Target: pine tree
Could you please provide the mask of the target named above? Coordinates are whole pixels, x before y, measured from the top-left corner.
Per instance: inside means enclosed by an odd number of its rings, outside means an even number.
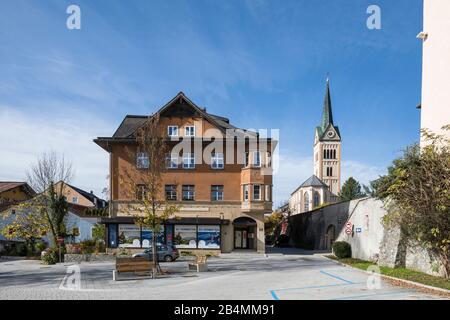
[[[359,182],[357,181],[352,177],[350,177],[343,185],[340,193],[339,194],[339,199],[342,201],[347,201],[360,198],[366,196],[366,194],[365,193],[361,191],[361,186]]]

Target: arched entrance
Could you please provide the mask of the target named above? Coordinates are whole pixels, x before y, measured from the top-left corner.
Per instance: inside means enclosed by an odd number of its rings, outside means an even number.
[[[251,218],[247,217],[240,217],[233,220],[234,234],[234,249],[243,249],[256,250],[256,227],[257,225],[255,220]]]
[[[325,238],[325,242],[326,250],[331,250],[332,248],[332,246],[335,240],[335,226],[333,225],[329,225],[326,232]]]

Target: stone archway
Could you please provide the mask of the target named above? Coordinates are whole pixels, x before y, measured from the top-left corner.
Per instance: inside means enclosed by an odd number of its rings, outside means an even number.
[[[257,228],[257,224],[255,220],[249,217],[237,217],[233,222],[233,231],[234,235],[233,242],[233,248],[238,250],[243,249],[253,250],[257,250],[257,233],[256,235]]]
[[[332,246],[335,240],[335,226],[333,225],[329,225],[326,231],[325,238],[325,249],[327,250],[331,250],[332,248]]]

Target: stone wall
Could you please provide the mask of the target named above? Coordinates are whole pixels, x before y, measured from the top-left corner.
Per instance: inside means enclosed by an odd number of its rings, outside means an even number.
[[[65,254],[64,257],[64,263],[71,262],[79,263],[84,262],[106,262],[115,261],[115,257],[114,255],[106,254]]]
[[[347,242],[351,245],[353,258],[369,261],[388,267],[401,266],[433,275],[444,275],[443,268],[437,259],[425,249],[417,245],[405,245],[406,241],[401,240],[399,227],[387,226],[383,223],[383,218],[387,213],[383,206],[382,201],[368,197],[360,199],[334,204],[323,208],[289,217],[289,234],[291,246],[314,250],[329,250],[327,232],[328,227],[333,225],[336,229],[336,236],[334,240]],[[352,224],[351,234],[347,234],[344,227],[348,221]]]

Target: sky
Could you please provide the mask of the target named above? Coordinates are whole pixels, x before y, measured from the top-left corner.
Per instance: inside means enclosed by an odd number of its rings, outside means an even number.
[[[280,129],[280,168],[274,179],[274,205],[287,200],[292,191],[313,173],[313,150],[314,128],[320,123],[327,73],[330,78],[334,123],[339,126],[342,137],[342,168],[343,180],[351,176],[365,184],[383,174],[392,160],[400,155],[403,148],[419,140],[420,112],[416,108],[421,98],[422,43],[415,37],[422,29],[422,0],[229,0],[225,1],[211,0],[99,0],[79,1],[49,0],[1,0],[0,8],[0,180],[26,180],[26,172],[40,154],[53,149],[72,161],[75,169],[74,185],[99,194],[108,184],[108,153],[91,141],[98,136],[111,136],[126,114],[151,114],[181,91],[199,106],[207,108],[208,112],[228,117],[234,125],[243,128]],[[67,6],[77,4],[81,10],[81,30],[71,30],[66,27]],[[374,4],[381,8],[381,29],[367,29],[368,6]]]

